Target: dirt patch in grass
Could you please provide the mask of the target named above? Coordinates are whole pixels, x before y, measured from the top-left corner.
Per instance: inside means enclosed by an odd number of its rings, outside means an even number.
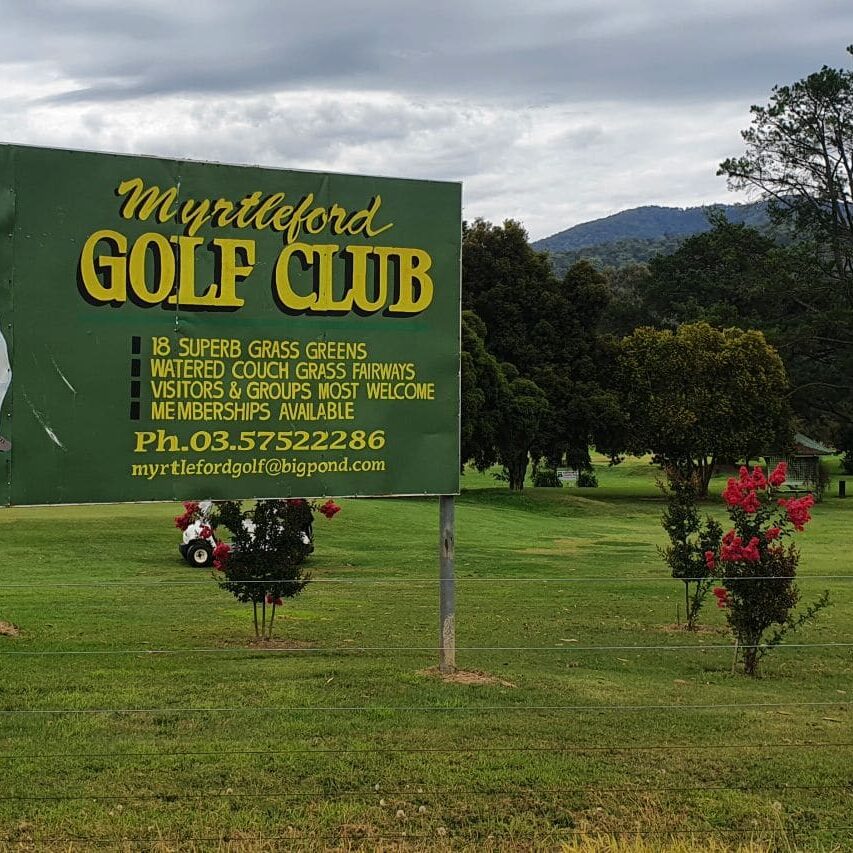
[[[460,670],[447,674],[442,674],[437,666],[418,671],[418,675],[434,678],[439,678],[445,683],[468,685],[497,685],[509,688],[517,688],[516,684],[481,671],[465,670]]]
[[[18,627],[11,623],[1,620],[0,621],[0,636],[16,637],[20,635],[20,631]]]

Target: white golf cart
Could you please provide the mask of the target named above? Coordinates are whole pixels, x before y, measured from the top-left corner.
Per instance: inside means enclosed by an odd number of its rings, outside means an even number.
[[[199,502],[199,518],[189,524],[182,534],[182,541],[178,548],[182,557],[189,565],[198,568],[205,568],[213,564],[213,552],[216,546],[221,540],[216,537],[215,532],[210,522],[210,514],[214,504],[211,500],[207,500]],[[303,543],[307,545],[312,545],[312,532],[310,524],[301,534]],[[255,524],[250,518],[243,519],[243,525],[250,535],[254,534]]]

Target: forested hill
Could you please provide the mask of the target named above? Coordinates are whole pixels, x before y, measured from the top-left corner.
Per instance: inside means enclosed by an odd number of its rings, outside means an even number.
[[[644,206],[627,210],[599,219],[579,224],[533,243],[534,249],[554,252],[577,251],[582,249],[627,239],[656,240],[663,238],[684,237],[710,229],[707,216],[708,206],[684,208],[656,206]],[[717,205],[710,206],[721,210],[732,222],[745,222],[756,227],[763,227],[768,221],[765,203]]]
[[[588,260],[599,269],[610,267],[618,268],[629,264],[649,261],[656,254],[666,255],[675,252],[689,235],[675,235],[655,238],[626,238],[569,251],[550,251],[549,255],[555,272],[562,277],[568,269],[578,261],[583,259]]]
[[[580,258],[587,258],[598,266],[621,266],[628,263],[646,261],[656,254],[667,254],[676,250],[683,239],[691,235],[709,230],[711,226],[708,217],[710,207],[721,210],[730,221],[765,228],[769,222],[765,203],[701,206],[686,208],[655,206],[645,206],[627,210],[599,219],[579,224],[533,243],[534,249],[550,252],[556,273],[561,274]]]

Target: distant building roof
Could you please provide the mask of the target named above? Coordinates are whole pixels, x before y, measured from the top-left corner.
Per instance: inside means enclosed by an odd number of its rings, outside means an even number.
[[[834,454],[835,450],[826,446],[815,440],[801,433],[796,433],[794,437],[794,443],[795,447],[794,451],[796,455],[817,456]]]

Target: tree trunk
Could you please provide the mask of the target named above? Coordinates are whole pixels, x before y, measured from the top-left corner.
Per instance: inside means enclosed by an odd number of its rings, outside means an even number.
[[[744,649],[743,653],[744,669],[744,673],[755,678],[758,674],[758,662],[757,649],[753,647]]]
[[[523,491],[525,477],[528,465],[528,456],[525,452],[524,456],[519,456],[509,462],[506,467],[509,477],[509,489],[515,491]]]
[[[742,646],[742,651],[744,667],[744,673],[752,677],[758,677],[759,661],[760,661],[758,645],[761,637],[760,635],[744,638],[746,644]]]
[[[685,598],[686,630],[695,632],[700,608],[697,604],[698,594],[698,582],[696,593],[691,599],[690,592],[690,581],[685,581]]]
[[[710,481],[712,477],[716,458],[712,457],[709,459],[704,457],[700,457],[697,466],[697,476],[696,480],[697,492],[697,496],[703,498],[708,496]]]
[[[272,610],[269,622],[267,637],[267,639],[272,639],[274,618],[275,620],[276,606],[273,602]]]

